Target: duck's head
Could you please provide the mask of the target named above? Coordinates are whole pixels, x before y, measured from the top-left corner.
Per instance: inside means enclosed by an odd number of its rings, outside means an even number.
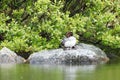
[[[73,36],[73,32],[67,32],[66,35],[67,38],[71,36]]]

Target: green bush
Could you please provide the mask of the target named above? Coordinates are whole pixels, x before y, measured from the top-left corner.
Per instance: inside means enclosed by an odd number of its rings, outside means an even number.
[[[25,52],[30,52],[30,53],[41,50],[45,49],[49,49],[58,48],[61,40],[64,36],[67,31],[72,31],[78,40],[78,41],[87,43],[98,44],[104,46],[108,46],[113,49],[119,49],[120,47],[120,2],[116,0],[112,1],[113,0],[104,0],[106,1],[100,0],[80,0],[78,3],[77,0],[33,0],[25,1],[21,0],[17,2],[15,1],[17,0],[8,0],[10,1],[3,0],[2,3],[0,10],[0,47],[1,49],[4,45],[5,46],[13,50],[18,53]]]

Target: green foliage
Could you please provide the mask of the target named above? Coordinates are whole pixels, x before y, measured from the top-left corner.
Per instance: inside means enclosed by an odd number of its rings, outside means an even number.
[[[18,53],[21,52],[32,52],[41,50],[46,49],[58,48],[61,40],[64,36],[67,31],[72,31],[77,38],[79,40],[85,42],[94,43],[92,44],[99,42],[99,44],[104,46],[108,46],[113,49],[117,49],[120,48],[120,2],[116,0],[81,0],[77,3],[78,0],[33,0],[26,1],[22,0],[17,1],[15,0],[2,0],[0,3],[1,4],[0,11],[0,47],[1,49],[4,45],[5,46],[13,50]]]

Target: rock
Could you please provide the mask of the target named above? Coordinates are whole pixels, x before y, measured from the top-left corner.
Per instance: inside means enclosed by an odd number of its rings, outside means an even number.
[[[92,45],[87,45],[89,44],[80,43],[82,44],[77,45],[76,49],[68,50],[59,49],[49,50],[45,50],[31,54],[29,58],[28,59],[29,63],[32,64],[100,64],[105,63],[109,60],[105,53],[100,49]]]
[[[19,56],[15,53],[9,49],[5,47],[1,49],[0,52],[0,64],[5,63],[24,63],[25,60],[23,60],[25,59]]]

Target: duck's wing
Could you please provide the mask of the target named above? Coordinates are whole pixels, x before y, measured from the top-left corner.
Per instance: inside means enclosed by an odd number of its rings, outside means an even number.
[[[68,38],[64,38],[61,42],[63,44],[65,44],[66,41],[68,41]]]

